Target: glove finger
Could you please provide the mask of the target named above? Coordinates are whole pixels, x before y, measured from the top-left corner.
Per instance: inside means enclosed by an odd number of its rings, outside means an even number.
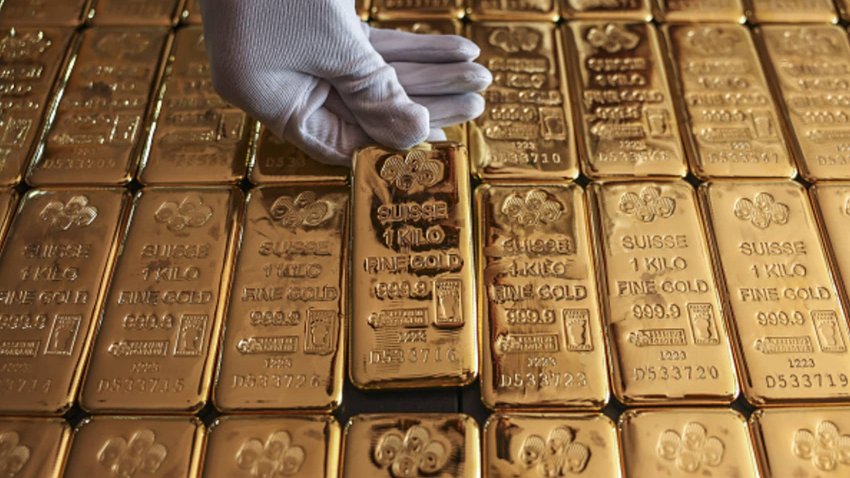
[[[461,62],[444,64],[398,62],[389,64],[396,70],[400,82],[408,95],[416,95],[425,96],[470,93],[484,91],[492,82],[492,75],[484,66],[471,62]]]
[[[373,46],[387,62],[400,61],[438,63],[447,63],[473,60],[479,56],[481,49],[472,41],[457,35],[441,35],[409,33],[390,29],[370,28],[369,39]]]
[[[430,130],[429,136],[427,140],[428,142],[432,142],[447,141],[447,136],[443,130],[439,128],[435,128]]]
[[[350,167],[354,152],[358,149],[373,142],[358,125],[347,122],[323,106],[305,117],[296,117],[290,122],[285,131],[285,138],[311,157],[323,163]]]
[[[427,108],[430,114],[430,124],[432,128],[441,128],[461,123],[475,119],[483,113],[485,106],[485,101],[479,94],[472,93],[457,95],[433,96],[418,96],[412,97],[413,100]]]

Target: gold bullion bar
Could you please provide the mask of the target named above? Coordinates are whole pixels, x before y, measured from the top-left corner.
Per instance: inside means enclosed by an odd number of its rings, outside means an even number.
[[[139,179],[144,184],[234,184],[245,176],[249,152],[249,144],[253,131],[253,123],[243,111],[227,102],[216,93],[212,84],[209,63],[204,45],[203,29],[200,25],[181,28],[176,34],[158,98],[159,105],[154,116],[148,151],[143,156]]]
[[[628,410],[619,417],[618,428],[623,454],[624,471],[627,478],[640,478],[652,476],[687,477],[702,474],[708,476],[734,476],[738,478],[759,478],[757,465],[745,418],[735,410],[703,408],[704,409]]]
[[[363,414],[352,417],[345,429],[341,478],[355,478],[379,476],[438,476],[442,478],[476,478],[481,477],[479,435],[478,426],[474,419],[464,414]],[[411,443],[416,443],[419,453],[407,451],[412,449]]]
[[[268,129],[256,121],[254,145],[250,154],[248,178],[252,183],[260,185],[273,183],[318,182],[346,182],[350,173],[349,168],[321,163],[313,159],[289,142],[279,139]]]
[[[751,22],[756,24],[769,23],[836,23],[838,18],[832,0],[749,0],[748,11],[748,17]]]
[[[254,410],[289,409],[331,410],[340,404],[344,371],[344,331],[347,320],[347,256],[349,187],[345,185],[305,184],[276,187],[262,187],[249,192],[245,220],[248,225],[243,232],[233,283],[213,401],[219,410],[227,412]]]
[[[843,27],[831,25],[766,25],[758,28],[757,32],[766,56],[765,64],[772,66],[776,86],[784,102],[784,113],[796,141],[794,147],[802,176],[811,181],[826,179],[850,179],[850,134],[846,124],[850,116],[850,97],[847,92],[850,87],[850,41]]]
[[[561,0],[563,4],[562,8],[563,16],[569,19],[618,20],[650,21],[652,17],[651,0]]]
[[[776,177],[789,178],[796,175],[796,170],[778,107],[772,96],[747,26],[733,24],[665,25],[664,32],[682,99],[685,144],[688,148],[692,172],[699,178],[728,177]]]
[[[241,220],[242,192],[234,188],[155,188],[142,190],[135,198],[133,214],[112,281],[79,402],[84,409],[97,413],[119,411],[192,413],[203,407],[207,400],[217,353],[221,320],[226,301],[232,264],[232,250]]]
[[[850,401],[850,363],[847,352],[848,338],[847,324],[818,234],[816,222],[802,186],[792,181],[756,182],[718,182],[705,183],[700,189],[700,198],[713,235],[715,264],[724,280],[729,313],[739,352],[741,380],[747,400],[758,407],[794,403]]]
[[[467,13],[472,21],[493,20],[521,20],[557,21],[560,16],[560,0],[524,0],[507,2],[503,0],[468,0]]]
[[[206,447],[203,478],[228,478],[240,476],[259,476],[265,470],[276,472],[278,476],[310,478],[337,478],[340,465],[341,430],[339,425],[333,417],[328,416],[258,417],[244,417],[228,416],[217,419],[210,430]],[[281,453],[272,461],[267,458],[270,453]]]
[[[469,25],[468,36],[483,49],[478,61],[494,72],[494,82],[484,93],[487,107],[483,115],[470,124],[470,149],[476,174],[485,179],[561,179],[578,177],[575,137],[569,116],[571,108],[562,62],[563,43],[560,31],[554,24],[539,22],[534,23],[488,22]]]
[[[30,190],[22,200],[0,257],[0,324],[0,413],[62,414],[71,407],[79,389],[86,358],[89,352],[92,334],[102,303],[129,201],[128,193],[115,189]]]
[[[171,478],[195,478],[199,475],[204,444],[205,428],[196,417],[156,417],[98,416],[84,420],[76,430],[65,470],[65,477],[98,477],[115,476]]]
[[[445,18],[461,19],[464,14],[464,0],[371,0],[371,6],[372,18],[378,20],[389,20],[396,19],[411,20]]]
[[[71,429],[65,420],[60,418],[40,418],[6,417],[0,419],[0,446],[3,450],[0,462],[4,476],[12,478],[61,478],[63,468],[71,440]]]
[[[611,352],[612,382],[615,395],[627,405],[671,403],[729,403],[738,396],[739,388],[722,306],[712,268],[694,191],[688,183],[680,182],[661,182],[592,183],[589,189],[598,256],[602,259],[600,275],[603,307]]]
[[[47,133],[45,143],[35,156],[28,172],[27,180],[31,185],[76,184],[118,185],[127,183],[135,172],[141,147],[139,138],[144,137],[149,97],[161,74],[160,59],[169,39],[168,30],[161,28],[97,28],[84,31],[75,62],[51,128]]]
[[[476,189],[479,300],[482,329],[481,386],[483,402],[490,408],[601,408],[607,403],[609,392],[604,340],[591,252],[587,211],[582,189],[575,185],[485,185]]]
[[[585,174],[593,178],[617,176],[684,176],[687,172],[679,125],[662,59],[658,33],[652,25],[640,23],[606,22],[570,22],[566,28],[572,35],[570,57],[575,98],[576,116],[579,132],[579,146]]]
[[[134,27],[145,26],[172,26],[178,23],[183,10],[183,4],[185,0],[95,0],[92,24],[96,26],[130,26]]]
[[[831,252],[830,256],[833,260],[833,270],[839,290],[843,291],[846,306],[850,305],[850,250],[846,245],[846,232],[850,217],[850,182],[823,182],[812,186],[809,191],[816,210],[823,238]]]
[[[200,25],[203,23],[201,13],[200,3],[199,0],[185,0],[185,5],[181,17],[182,23],[193,25]]]
[[[75,27],[81,24],[88,15],[91,0],[4,0],[0,9],[0,23],[10,26],[21,27],[53,27],[58,26]]]
[[[537,478],[545,476],[585,476],[612,478],[622,478],[620,449],[614,423],[604,415],[598,414],[502,414],[498,413],[491,416],[485,424],[483,434],[483,475],[492,478]]]
[[[744,23],[746,18],[743,0],[656,0],[655,18],[662,22],[680,22],[684,23],[713,22],[725,22]]]

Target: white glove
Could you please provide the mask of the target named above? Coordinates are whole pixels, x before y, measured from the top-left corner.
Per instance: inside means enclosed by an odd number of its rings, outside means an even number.
[[[487,87],[493,79],[485,67],[472,62],[479,54],[478,46],[465,38],[449,35],[422,35],[390,30],[373,29],[360,22],[354,8],[354,0],[201,0],[206,42],[216,89],[226,99],[260,120],[278,136],[288,140],[318,160],[336,164],[350,164],[354,150],[375,141],[391,148],[407,149],[427,139],[435,140],[445,138],[439,128],[473,119],[484,111],[484,99],[475,93]]]

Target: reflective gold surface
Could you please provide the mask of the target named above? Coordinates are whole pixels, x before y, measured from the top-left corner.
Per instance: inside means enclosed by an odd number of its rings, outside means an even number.
[[[2,246],[6,231],[12,216],[14,213],[14,208],[16,204],[17,194],[13,189],[0,189],[0,244]]]
[[[198,411],[206,402],[217,354],[219,336],[232,266],[232,251],[242,211],[242,192],[234,188],[155,188],[143,190],[136,196],[131,220],[111,284],[80,399],[81,406],[90,412],[123,411],[191,413]]]
[[[779,110],[773,99],[750,34],[745,26],[730,24],[712,24],[708,25],[669,25],[664,29],[681,93],[681,99],[687,120],[686,144],[689,148],[692,173],[701,178],[726,177],[792,177],[796,174],[791,151],[785,137]]]
[[[832,0],[750,0],[751,8],[748,14],[750,21],[757,23],[788,23],[823,22],[836,23],[837,17]]]
[[[652,19],[651,4],[651,0],[560,0],[562,3],[562,11],[563,16],[569,19],[603,19],[648,21]]]
[[[8,417],[0,419],[0,465],[4,477],[17,478],[60,478],[71,439],[71,429],[63,419],[55,418],[37,418]]]
[[[0,9],[0,24],[19,27],[24,26],[36,26],[40,27],[55,26],[79,26],[89,14],[89,6],[93,0],[4,0]]]
[[[460,18],[464,15],[464,0],[371,0],[371,7],[372,17],[379,20],[400,19],[409,19]]]
[[[472,21],[489,20],[529,20],[552,21],[557,20],[560,14],[560,0],[467,0],[467,11]]]
[[[844,291],[845,307],[850,306],[850,250],[847,246],[847,231],[850,224],[850,183],[844,182],[825,182],[812,186],[809,191],[821,226],[822,238],[831,252],[830,256],[833,260],[833,272],[839,290]]]
[[[742,385],[747,401],[758,406],[811,402],[850,402],[850,364],[847,348],[849,342],[846,318],[842,310],[817,231],[817,226],[804,190],[799,184],[788,181],[764,182],[718,182],[705,183],[700,189],[700,196],[714,240],[715,264],[724,279],[726,296],[733,334],[738,341]]]
[[[296,186],[257,188],[249,193],[239,255],[236,263],[214,397],[216,407],[223,411],[274,409],[334,409],[341,401],[345,350],[344,333],[348,315],[348,211],[349,189],[346,185],[305,184]]]
[[[596,256],[599,263],[603,306],[611,350],[612,384],[616,396],[625,404],[729,403],[737,397],[739,389],[722,308],[712,269],[706,240],[692,187],[684,182],[591,183],[589,195],[597,243]]]
[[[846,21],[850,20],[850,0],[836,0],[836,4],[838,8],[840,14],[842,18]]]
[[[659,21],[672,22],[728,22],[743,23],[746,18],[743,4],[743,0],[656,0],[657,8],[655,16]]]
[[[607,22],[572,22],[565,27],[570,36],[571,47],[567,55],[571,60],[570,78],[575,82],[574,87],[579,147],[585,174],[593,178],[617,176],[684,176],[687,171],[677,116],[672,100],[667,76],[662,60],[658,34],[653,26],[641,23]]]
[[[97,26],[168,26],[175,25],[179,20],[185,0],[96,0],[94,7],[94,15],[92,23]]]
[[[345,182],[350,174],[349,168],[329,165],[316,161],[290,143],[279,139],[266,128],[257,123],[255,130],[256,137],[250,160],[248,179],[255,184],[270,184],[284,182],[288,183],[303,182]]]
[[[182,21],[185,23],[194,25],[197,24],[202,24],[202,19],[200,5],[200,0],[185,0],[184,9],[182,13]]]
[[[490,408],[601,408],[607,402],[609,394],[605,346],[592,261],[587,212],[582,189],[577,186],[501,186],[481,185],[476,191],[479,300],[482,329],[481,386],[483,402]]]
[[[355,8],[357,12],[361,19],[366,20],[369,18],[369,4],[371,0],[355,0]],[[199,0],[189,0],[196,2]]]

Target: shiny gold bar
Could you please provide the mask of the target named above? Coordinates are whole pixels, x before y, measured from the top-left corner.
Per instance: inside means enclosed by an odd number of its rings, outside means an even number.
[[[590,184],[589,196],[600,268],[601,294],[611,352],[612,381],[614,393],[626,405],[730,403],[738,396],[739,388],[721,303],[710,260],[707,243],[692,187],[684,182],[612,182]]]
[[[243,194],[236,188],[155,188],[142,190],[135,198],[134,211],[110,287],[80,398],[80,405],[87,411],[98,413],[120,411],[194,413],[207,402],[218,349],[219,333],[226,302],[233,259],[233,249],[241,222]]]
[[[254,126],[245,112],[227,102],[217,94],[212,84],[210,66],[204,45],[203,29],[199,26],[190,26],[177,31],[157,100],[159,105],[153,118],[148,150],[143,156],[139,180],[146,185],[174,184],[178,185],[199,184],[235,184],[245,176],[249,153],[249,146]]]
[[[472,21],[495,20],[549,21],[554,22],[560,18],[560,0],[468,0],[468,15]]]
[[[795,140],[793,146],[802,176],[811,181],[826,179],[850,179],[850,133],[846,124],[850,119],[850,61],[850,39],[842,27],[831,25],[766,25],[756,29],[765,54],[765,63],[773,72],[778,92],[784,103],[784,115],[791,128],[791,137]]]
[[[622,478],[620,449],[614,423],[602,414],[501,414],[497,413],[491,416],[485,424],[483,434],[483,464],[484,476],[496,478],[519,477],[526,478],[583,476],[613,478]]]
[[[202,18],[200,4],[200,0],[185,0],[185,5],[181,17],[182,23],[193,25],[200,25],[203,23]]]
[[[571,108],[562,61],[563,43],[560,31],[551,23],[505,23],[489,22],[469,25],[468,36],[483,49],[478,61],[493,72],[494,82],[484,93],[487,105],[483,115],[470,124],[470,149],[476,174],[485,179],[571,179],[578,176],[578,169],[575,136],[570,118]]]
[[[194,478],[199,476],[204,445],[205,427],[196,417],[156,417],[99,416],[85,419],[76,431],[65,471],[65,477],[121,477]]]
[[[656,0],[655,18],[661,22],[697,23],[704,22],[723,22],[744,23],[746,18],[743,0]]]
[[[490,408],[569,408],[600,409],[607,403],[609,396],[605,347],[590,245],[587,211],[582,190],[576,185],[551,186],[535,185],[485,185],[477,187],[476,193],[479,300],[482,329],[481,388],[483,402]]]
[[[845,307],[850,305],[850,251],[846,245],[847,220],[850,219],[850,182],[823,182],[812,186],[809,192],[816,211],[823,239],[830,252],[829,256],[832,260],[833,270],[838,288],[843,294],[845,301]]]
[[[461,19],[464,15],[464,0],[371,0],[371,18],[378,20],[391,20],[395,19],[410,20],[447,18],[452,19]]]
[[[750,403],[759,407],[800,403],[850,402],[850,363],[847,359],[848,334],[847,324],[817,231],[817,225],[803,188],[795,182],[718,182],[705,183],[700,189],[700,199],[713,235],[714,262],[724,283],[730,321],[737,342],[740,374],[745,396]]]
[[[248,170],[248,179],[254,184],[260,185],[279,183],[320,182],[326,183],[331,182],[343,183],[347,181],[350,174],[350,169],[343,166],[335,166],[321,163],[313,159],[289,142],[279,139],[269,130],[257,122],[255,126],[255,135],[254,144],[250,156]]]
[[[352,260],[353,284],[358,284],[352,300],[349,372],[354,385],[361,388],[397,388],[459,386],[471,383],[478,373],[477,328],[468,163],[465,149],[452,143],[437,143],[406,152],[394,152],[372,147],[361,150],[354,159]]]
[[[208,478],[256,477],[265,476],[272,477],[337,478],[340,465],[341,431],[339,425],[333,417],[320,416],[306,417],[241,417],[230,416],[217,419],[211,427],[207,443],[203,477]]]
[[[3,476],[13,478],[61,478],[63,468],[71,439],[71,429],[65,420],[60,418],[40,418],[6,417],[0,419],[0,463],[2,467]]]
[[[562,8],[563,16],[569,19],[596,20],[619,20],[642,21],[647,22],[652,20],[651,0],[562,0],[563,4]]]
[[[236,265],[213,401],[218,409],[224,412],[283,409],[330,410],[337,407],[341,400],[345,351],[344,333],[347,322],[348,214],[349,189],[347,185],[307,184],[258,188],[249,193],[246,211],[246,227],[240,240],[241,248]]]
[[[4,0],[0,9],[0,24],[18,27],[55,27],[59,26],[76,27],[83,23],[88,17],[92,0]]]
[[[685,140],[693,173],[699,178],[732,177],[773,177],[790,178],[796,175],[793,158],[778,107],[772,96],[750,34],[745,26],[733,24],[669,25],[663,28],[682,99],[686,129]]]
[[[442,478],[476,478],[481,476],[479,433],[478,425],[471,417],[461,414],[365,414],[352,417],[345,429],[341,478],[353,478],[387,476],[396,477],[438,476]]]
[[[120,185],[129,182],[135,173],[142,148],[140,138],[144,137],[148,101],[161,73],[159,61],[169,42],[168,30],[158,28],[96,28],[83,31],[81,44],[75,56],[75,64],[61,99],[52,128],[48,131],[44,146],[35,155],[28,171],[27,182],[33,185],[77,184]]]
[[[836,23],[838,19],[832,0],[749,0],[748,19],[754,24],[771,23]]]
[[[178,23],[183,10],[183,4],[185,0],[96,0],[93,11],[92,24],[96,26],[129,26],[133,27],[146,26],[172,26]]]
[[[70,189],[66,190],[31,190],[23,197],[0,256],[0,354],[0,414],[18,414],[61,415],[71,407],[79,389],[85,360],[89,352],[92,334],[102,304],[118,241],[123,229],[129,195],[120,189]]]
[[[571,33],[569,58],[572,78],[577,82],[574,89],[580,153],[585,174],[594,179],[615,176],[684,176],[687,172],[679,124],[661,54],[661,47],[655,27],[641,23],[605,22],[571,22],[565,29]]]

